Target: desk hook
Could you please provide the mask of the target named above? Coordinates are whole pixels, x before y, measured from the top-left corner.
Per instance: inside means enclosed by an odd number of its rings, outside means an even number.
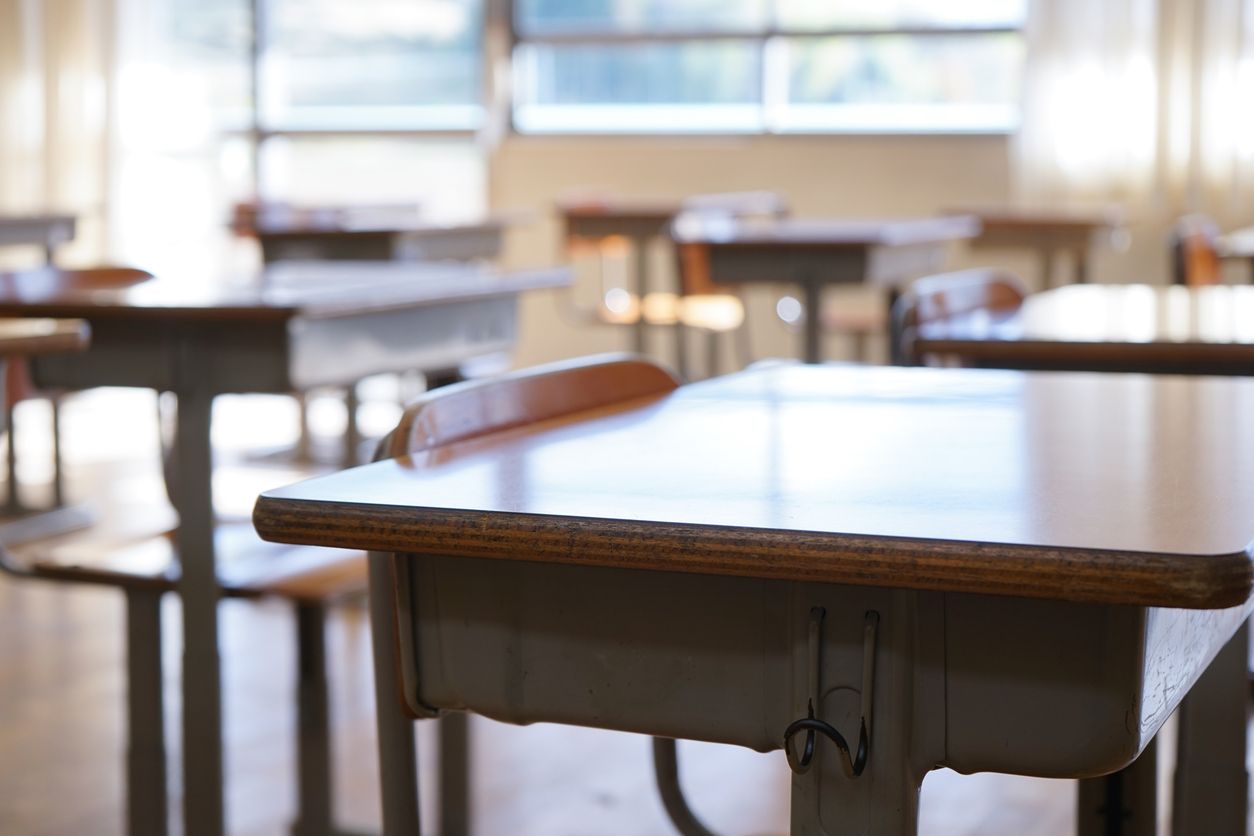
[[[826,611],[820,606],[811,609],[809,633],[809,682],[811,694],[808,704],[807,716],[791,723],[784,732],[783,746],[789,766],[796,774],[803,774],[809,770],[814,756],[816,733],[821,733],[835,744],[840,754],[842,769],[847,777],[856,778],[862,774],[868,761],[873,697],[874,663],[879,616],[876,611],[867,611],[864,624],[864,649],[861,697],[861,713],[857,752],[853,755],[846,740],[837,729],[815,716],[815,706],[821,703],[821,685],[820,672],[822,625]],[[791,740],[802,730],[806,733],[802,753],[799,758],[795,753]]]

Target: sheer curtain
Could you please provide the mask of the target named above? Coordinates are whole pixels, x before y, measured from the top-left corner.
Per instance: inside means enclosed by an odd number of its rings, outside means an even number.
[[[66,255],[76,260],[101,258],[107,247],[106,203],[110,187],[114,44],[115,0],[0,0],[0,212],[70,211],[80,216],[79,236]]]
[[[1206,212],[1223,227],[1254,224],[1254,22],[1254,0],[1034,0],[1030,12],[1023,120],[1015,145],[1016,189],[1022,203],[1075,206],[1117,203],[1125,205],[1134,237],[1134,279],[1160,278],[1166,274],[1166,234],[1174,218],[1186,212]]]

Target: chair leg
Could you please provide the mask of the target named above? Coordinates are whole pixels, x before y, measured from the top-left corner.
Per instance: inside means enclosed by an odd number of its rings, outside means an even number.
[[[343,401],[346,413],[346,426],[343,440],[342,463],[343,467],[348,468],[354,467],[360,464],[359,456],[362,439],[357,419],[357,414],[360,403],[356,383],[347,385],[344,394]]]
[[[64,477],[62,443],[61,400],[60,396],[54,394],[49,400],[51,409],[53,474],[53,508],[63,507],[65,503],[64,492]]]
[[[1078,781],[1076,836],[1155,836],[1157,829],[1157,739],[1151,741],[1136,761],[1124,769],[1102,777],[1085,779]]]
[[[12,403],[7,403],[5,407],[5,425],[7,429],[7,491],[5,505],[6,513],[13,514],[21,513],[23,509],[18,491],[16,429],[14,421],[14,407]]]
[[[374,667],[379,760],[381,785],[383,833],[387,836],[421,836],[413,722],[403,711],[400,700],[400,684],[397,670],[395,625],[393,611],[395,596],[389,553],[370,553],[369,558],[369,600]]]
[[[292,829],[297,836],[331,836],[333,829],[329,715],[327,687],[325,635],[325,609],[321,603],[301,601],[296,604],[298,643],[298,731],[297,749],[299,797],[298,817]]]
[[[713,832],[706,828],[689,806],[685,798],[680,784],[677,755],[677,745],[674,739],[654,737],[652,741],[655,776],[657,786],[665,810],[676,830],[683,836],[713,836]]]
[[[160,607],[162,593],[158,589],[127,589],[128,749],[127,755],[128,836],[166,836],[168,823],[161,653],[161,624]]]
[[[719,337],[719,332],[709,329],[706,333],[707,378],[717,377],[720,372]]]

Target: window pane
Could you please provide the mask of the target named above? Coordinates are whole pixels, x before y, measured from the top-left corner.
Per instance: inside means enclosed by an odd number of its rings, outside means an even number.
[[[790,62],[788,103],[780,127],[787,130],[1007,130],[1014,127],[1022,61],[1022,39],[1017,35],[888,35],[795,39],[783,42]]]
[[[486,209],[486,165],[482,153],[471,140],[365,136],[326,138],[271,138],[262,145],[261,171],[263,176],[261,192],[266,200],[304,205],[419,204],[424,218],[440,220],[480,216]]]
[[[161,0],[150,7],[152,40],[146,43],[141,54],[153,55],[161,68],[159,72],[146,68],[149,78],[144,80],[149,98],[165,98],[169,101],[154,108],[165,119],[171,119],[170,104],[180,113],[176,121],[187,122],[186,111],[193,107],[200,111],[193,121],[202,127],[206,118],[211,128],[247,126],[250,118],[251,100],[249,61],[251,30],[251,15],[248,0],[223,0],[209,4],[199,0]]]
[[[526,35],[560,32],[617,31],[643,32],[665,30],[732,30],[760,28],[766,23],[766,0],[519,0],[516,8],[517,26]]]
[[[481,118],[480,46],[481,0],[269,0],[268,41],[263,74],[263,120],[269,128],[474,128]]]
[[[755,130],[761,127],[759,108],[760,49],[753,42],[716,40],[679,43],[600,45],[523,45],[516,52],[516,89],[515,124],[522,131],[636,132]]]
[[[1026,18],[1026,0],[878,0],[778,0],[779,24],[786,29],[798,29],[832,27],[860,27],[931,26],[946,27],[1021,26]]]

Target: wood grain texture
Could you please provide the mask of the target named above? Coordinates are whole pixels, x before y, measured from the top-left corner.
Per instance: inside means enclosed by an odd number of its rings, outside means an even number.
[[[991,313],[979,311],[930,322],[918,328],[915,350],[920,354],[953,356],[968,364],[1033,369],[1248,375],[1254,371],[1254,287],[1221,286],[1192,288],[1133,285],[1092,285],[1065,287],[1033,295],[1018,309]]]
[[[510,430],[265,493],[258,500],[253,521],[267,540],[402,552],[417,552],[1110,603],[1205,608],[1240,605],[1250,597],[1252,576],[1248,544],[1254,535],[1254,455],[1242,417],[1254,404],[1254,381],[894,369],[789,366],[758,370],[682,388],[669,396],[616,410]]]

